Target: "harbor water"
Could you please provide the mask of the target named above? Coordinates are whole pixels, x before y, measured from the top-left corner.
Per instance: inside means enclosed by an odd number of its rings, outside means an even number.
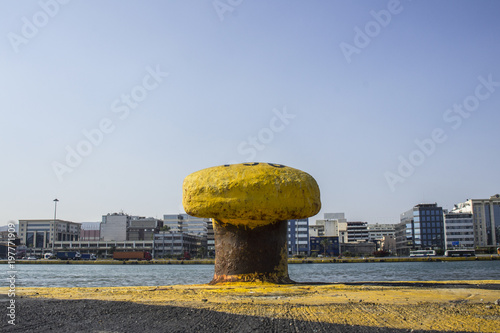
[[[155,286],[197,284],[204,284],[211,281],[214,271],[214,265],[63,265],[19,264],[15,266],[16,287],[86,287]],[[434,281],[457,280],[500,280],[500,261],[496,261],[406,262],[333,263],[315,264],[289,264],[289,274],[291,279],[297,282],[345,283],[352,282],[385,281]],[[1,265],[0,268],[4,287],[8,285],[9,274],[7,265]]]

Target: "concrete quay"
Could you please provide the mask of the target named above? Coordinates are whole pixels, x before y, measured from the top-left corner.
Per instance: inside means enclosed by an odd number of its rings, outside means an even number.
[[[0,326],[1,332],[24,332],[36,326],[38,332],[132,332],[137,331],[162,332],[372,332],[500,332],[500,280],[473,281],[363,282],[344,284],[300,284],[280,285],[265,283],[238,283],[214,285],[183,285],[143,287],[63,288],[16,288],[17,326],[8,325],[4,319]],[[0,288],[1,303],[8,301],[6,288]]]

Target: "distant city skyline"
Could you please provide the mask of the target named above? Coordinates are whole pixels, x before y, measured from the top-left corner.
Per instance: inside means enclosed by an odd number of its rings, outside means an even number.
[[[385,220],[382,218],[376,219],[365,219],[367,220],[349,218],[348,214],[345,212],[327,212],[326,211],[309,218],[309,225],[315,224],[316,220],[320,220],[329,219],[330,217],[324,215],[336,215],[340,214],[345,217],[347,221],[362,221],[371,224],[396,224],[401,222],[401,215],[405,213],[406,211],[401,212],[396,218],[388,218]],[[59,220],[63,220],[85,224],[86,223],[101,223],[103,216],[113,214],[124,214],[133,217],[140,217],[160,219],[160,220],[169,215],[189,215],[185,213],[174,213],[170,212],[164,213],[159,217],[148,215],[138,215],[124,210],[113,212],[109,212],[101,214],[99,219],[92,219],[79,221],[70,219],[64,219],[56,218]],[[419,203],[415,203],[409,208],[422,204],[436,204],[442,207],[438,202],[421,202]],[[479,198],[468,198],[461,201],[466,201],[470,199],[479,200],[486,200],[492,196],[498,195],[498,193],[487,197]],[[459,204],[461,202],[456,202],[450,207],[443,207],[443,211],[452,211],[455,205]],[[28,219],[19,219],[10,221],[16,223],[20,220],[30,220]],[[45,218],[48,220],[53,220],[53,218]],[[31,219],[37,219],[35,217]],[[4,227],[1,224],[0,227]]]
[[[500,2],[492,0],[476,2],[463,0],[431,2],[401,0],[365,1],[236,1],[232,2],[194,1],[151,1],[111,0],[103,2],[48,0],[0,1],[0,73],[0,108],[2,112],[0,146],[4,160],[0,165],[0,226],[21,219],[54,219],[54,199],[58,197],[57,219],[79,222],[99,221],[103,214],[124,211],[132,215],[162,218],[163,214],[182,214],[182,183],[186,175],[199,170],[228,163],[255,162],[279,163],[302,170],[315,177],[321,192],[322,210],[309,220],[313,223],[327,212],[344,212],[348,220],[375,223],[397,223],[401,213],[420,203],[435,203],[447,210],[469,198],[485,199],[500,192],[498,178],[500,130],[500,46],[498,42]]]

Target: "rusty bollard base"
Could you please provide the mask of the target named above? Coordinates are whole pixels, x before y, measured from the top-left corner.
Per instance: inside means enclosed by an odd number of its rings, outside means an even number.
[[[293,283],[288,274],[288,265],[287,236],[287,221],[278,221],[268,225],[255,228],[250,232],[247,229],[233,225],[225,224],[218,220],[214,220],[215,248],[216,253],[215,268],[215,273],[211,284],[226,282],[269,282],[282,284]]]
[[[267,163],[245,163],[207,168],[191,174],[186,177],[183,184],[183,206],[188,215],[206,218],[212,218],[214,226],[216,258],[215,271],[213,283],[237,281],[261,281],[281,283],[292,283],[288,276],[287,257],[287,220],[305,218],[317,214],[321,207],[319,187],[313,177],[302,171],[279,164]]]

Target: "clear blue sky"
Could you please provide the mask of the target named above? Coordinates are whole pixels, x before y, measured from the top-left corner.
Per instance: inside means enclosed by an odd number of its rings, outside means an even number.
[[[486,198],[500,191],[499,171],[500,113],[500,1],[293,1],[289,0],[117,1],[0,1],[0,146],[2,154],[0,193],[0,226],[20,219],[53,218],[54,198],[59,198],[57,218],[79,222],[100,220],[103,214],[121,211],[134,215],[161,217],[165,214],[182,213],[182,181],[187,174],[204,168],[234,162],[256,161],[280,163],[309,172],[320,185],[323,210],[312,222],[327,212],[345,212],[347,219],[381,223],[398,222],[399,214],[416,204],[436,202],[446,208],[470,198]]]

